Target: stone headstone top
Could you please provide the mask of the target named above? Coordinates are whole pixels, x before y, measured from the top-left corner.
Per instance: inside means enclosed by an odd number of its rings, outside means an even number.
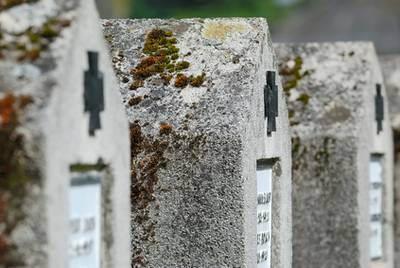
[[[182,128],[186,125],[190,131],[197,130],[212,132],[225,131],[229,132],[239,127],[246,119],[241,111],[250,108],[238,100],[247,98],[251,93],[242,89],[241,84],[245,83],[250,84],[256,82],[251,79],[257,70],[253,67],[257,61],[261,43],[265,42],[265,36],[259,33],[268,29],[261,19],[248,20],[244,19],[230,19],[202,20],[198,19],[176,20],[155,20],[104,20],[103,25],[106,39],[110,42],[112,50],[114,66],[120,79],[121,92],[131,120],[140,120],[140,114],[148,110],[150,102],[155,98],[160,99],[175,100],[174,104],[160,105],[150,109],[158,109],[146,115],[146,120],[157,122],[168,121],[172,128]],[[187,124],[189,114],[195,110],[192,121],[197,123]],[[153,136],[159,130],[153,129]],[[216,119],[221,117],[225,120]]]
[[[129,267],[129,190],[123,185],[129,176],[129,153],[128,124],[121,103],[113,71],[100,27],[94,1],[27,0],[23,1],[1,1],[0,9],[0,149],[2,153],[0,157],[0,208],[0,236],[0,267],[73,267],[75,253],[84,254],[97,254],[95,262],[101,262],[108,267]],[[100,201],[90,210],[94,210],[92,216],[80,216],[74,204],[76,186],[71,183],[77,172],[84,173],[101,170],[101,198],[97,199],[95,194],[90,196]],[[96,242],[99,236],[87,237],[86,241],[77,243],[72,236],[69,223],[74,222],[87,222],[88,230],[94,230],[101,225],[101,242]],[[93,66],[98,68],[96,83],[92,83],[92,92],[85,94],[85,72],[92,70]],[[88,57],[88,53],[97,56],[97,62],[91,67]],[[89,267],[99,267],[91,261],[85,264]],[[86,109],[86,103],[96,104]],[[96,250],[85,252],[83,248]],[[109,142],[118,135],[118,139]]]
[[[302,267],[333,267],[340,266],[363,267],[389,267],[393,264],[392,215],[392,194],[390,190],[386,192],[381,204],[384,211],[381,216],[386,219],[371,221],[371,214],[381,214],[382,210],[373,211],[369,206],[375,194],[379,200],[381,187],[374,192],[370,192],[370,184],[380,181],[383,188],[392,189],[392,142],[387,98],[376,53],[372,43],[364,42],[339,42],[335,43],[280,44],[274,45],[279,63],[279,68],[288,102],[289,118],[292,129],[293,187],[293,262]],[[372,177],[377,174],[382,177]]]
[[[357,135],[357,128],[361,123],[360,116],[366,112],[363,103],[368,92],[362,89],[371,82],[371,76],[373,71],[371,66],[373,45],[369,43],[309,43],[307,44],[275,44],[276,52],[280,62],[280,73],[283,78],[283,85],[288,101],[290,122],[294,133],[301,135],[316,135],[321,132],[325,135]]]
[[[264,89],[267,83],[267,71],[276,71],[268,28],[264,19],[232,19],[137,20],[103,20],[104,34],[109,43],[114,65],[120,84],[120,89],[131,125],[132,155],[132,223],[133,267],[233,267],[256,267],[257,261],[277,267],[290,267],[290,201],[290,146],[286,108],[278,74],[275,83],[279,89],[277,99],[279,106],[276,128],[268,137],[264,108]],[[261,176],[272,184],[272,227],[266,223],[257,241],[257,163],[258,159],[270,159],[272,163]],[[267,218],[270,203],[260,208]],[[270,188],[264,187],[259,194],[269,193]],[[263,244],[258,251],[257,242]],[[268,243],[272,237],[272,247]]]

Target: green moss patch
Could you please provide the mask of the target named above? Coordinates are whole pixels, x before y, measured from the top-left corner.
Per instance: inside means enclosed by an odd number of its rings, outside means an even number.
[[[14,34],[2,33],[2,36],[8,35],[8,41],[5,41],[5,38],[0,38],[0,58],[5,58],[6,56],[15,58],[19,61],[34,61],[41,57],[42,52],[49,48],[49,45],[58,37],[59,37],[63,29],[70,26],[71,22],[68,20],[56,17],[58,18],[50,18],[39,27],[32,27],[20,34]]]
[[[159,75],[164,82],[165,85],[169,85],[171,80],[175,77],[174,85],[179,88],[184,88],[189,84],[194,87],[199,87],[204,83],[205,75],[201,75],[202,79],[198,79],[192,83],[189,80],[185,74],[186,79],[178,72],[188,69],[191,64],[187,61],[179,61],[179,49],[176,45],[178,41],[173,35],[172,31],[157,29],[152,30],[147,34],[142,52],[143,52],[144,56],[134,68],[130,72],[133,76],[134,80],[130,88],[133,90],[144,86],[144,81],[152,76]],[[199,76],[194,76],[198,78]]]
[[[302,72],[303,60],[300,56],[298,56],[293,59],[289,59],[289,60],[279,64],[279,73],[284,79],[283,84],[283,88],[286,94],[290,96],[290,90],[297,87],[299,80],[300,80],[304,77],[310,74],[310,73],[311,72],[307,71]]]
[[[195,87],[199,87],[204,83],[205,79],[205,74],[203,73],[202,75],[194,76],[190,76],[189,78],[189,82],[191,86]]]
[[[107,167],[106,163],[105,165],[100,159],[98,162],[99,163],[93,164],[78,163],[70,165],[70,171],[72,172],[83,173],[93,171],[104,171]]]
[[[21,122],[21,117],[26,107],[34,101],[30,96],[22,95],[17,96],[7,92],[0,100],[0,183],[0,225],[7,227],[0,230],[0,267],[11,267],[15,265],[17,260],[18,266],[23,266],[23,260],[18,253],[18,249],[9,238],[11,236],[14,229],[25,216],[21,208],[25,198],[27,190],[38,176],[35,168],[25,149],[24,143],[25,137],[19,130]]]
[[[15,6],[20,5],[26,3],[33,3],[39,1],[37,0],[1,0],[0,3],[0,12],[6,10]]]
[[[303,93],[296,99],[306,105],[309,103],[310,97],[307,93]]]
[[[288,100],[292,94],[292,90],[296,90],[298,87],[301,80],[305,77],[311,75],[312,71],[308,70],[303,70],[303,59],[299,56],[295,57],[284,61],[279,64],[279,73],[282,78],[283,89],[286,96]],[[311,96],[308,92],[302,91],[295,101],[300,102],[304,108],[310,103]],[[293,106],[289,105],[288,110],[289,108],[289,120],[291,127],[300,124],[296,119],[296,112]]]

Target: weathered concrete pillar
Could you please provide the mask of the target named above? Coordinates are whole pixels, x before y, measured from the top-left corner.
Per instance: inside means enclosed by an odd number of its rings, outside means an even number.
[[[287,112],[279,77],[274,81],[270,72],[270,89],[266,90],[271,105],[266,113],[264,107],[264,93],[267,71],[276,71],[266,22],[262,19],[190,19],[186,20],[111,20],[103,21],[105,37],[109,41],[115,69],[120,79],[120,88],[131,125],[132,155],[132,225],[133,267],[291,267],[291,172],[290,139],[288,129]],[[274,109],[277,100],[280,111]],[[276,132],[273,126],[276,119]]]
[[[383,74],[385,79],[385,83],[388,95],[389,107],[392,124],[394,138],[395,152],[394,184],[394,234],[395,256],[395,267],[400,267],[400,160],[400,89],[400,55],[388,55],[380,57]]]
[[[312,43],[291,45],[279,44],[275,46],[279,63],[280,72],[283,77],[283,86],[287,96],[290,122],[292,126],[293,188],[293,266],[305,268],[340,267],[393,267],[392,212],[392,140],[386,95],[375,51],[371,43],[332,43],[320,44]],[[377,97],[379,87],[382,97]],[[378,135],[378,125],[382,126]]]
[[[104,267],[122,268],[130,266],[129,223],[129,164],[129,130],[125,113],[121,104],[117,85],[98,20],[93,1],[53,1],[47,0],[12,6],[1,6],[0,22],[1,26],[0,51],[0,267],[52,268],[91,267],[95,268]],[[90,63],[87,57],[90,50]]]

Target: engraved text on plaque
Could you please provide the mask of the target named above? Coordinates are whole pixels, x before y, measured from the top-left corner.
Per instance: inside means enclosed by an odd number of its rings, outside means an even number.
[[[272,166],[262,165],[257,168],[257,268],[271,268],[271,242],[272,236],[271,237],[272,196]]]
[[[371,259],[378,259],[382,257],[382,207],[382,176],[383,174],[381,157],[377,156],[372,156],[370,164],[370,255]]]
[[[96,173],[83,173],[73,177],[70,190],[69,202],[70,210],[70,221],[69,250],[69,268],[100,268],[100,252],[101,230],[101,190],[100,175]]]

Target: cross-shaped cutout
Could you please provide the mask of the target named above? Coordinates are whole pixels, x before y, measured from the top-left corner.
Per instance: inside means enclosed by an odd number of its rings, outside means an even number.
[[[384,100],[382,95],[381,84],[377,84],[376,87],[376,93],[377,95],[375,97],[375,118],[377,122],[377,134],[378,134],[383,130],[384,110]]]
[[[100,112],[104,110],[104,99],[103,78],[103,74],[98,68],[98,52],[89,51],[88,56],[89,70],[85,71],[84,76],[84,110],[89,113],[89,132],[90,136],[94,136],[96,130],[101,129],[101,125]]]
[[[264,106],[265,116],[267,119],[267,135],[271,135],[272,132],[276,131],[276,119],[278,116],[278,88],[275,82],[275,72],[271,71],[267,71],[267,84],[264,88]]]

